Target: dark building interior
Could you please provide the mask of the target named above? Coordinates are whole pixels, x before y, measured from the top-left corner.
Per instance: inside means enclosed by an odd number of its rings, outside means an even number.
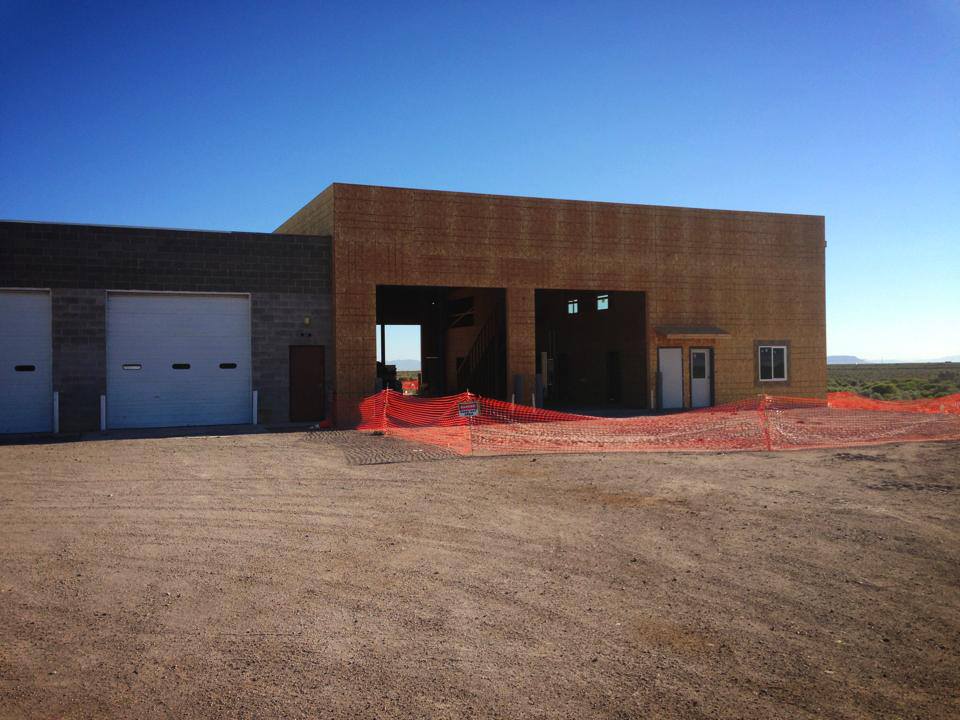
[[[643,292],[615,292],[572,290],[537,290],[535,295],[536,317],[536,371],[542,391],[543,405],[551,407],[606,407],[647,408],[648,386],[645,338],[645,300]]]
[[[421,382],[420,395],[432,397],[454,394],[467,390],[490,398],[507,399],[505,306],[503,289],[423,286],[377,286],[376,321],[378,325],[419,325],[421,330]]]

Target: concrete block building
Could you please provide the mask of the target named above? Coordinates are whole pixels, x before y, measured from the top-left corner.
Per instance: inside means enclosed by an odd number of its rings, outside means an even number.
[[[423,395],[442,395],[468,390],[521,403],[590,410],[682,409],[728,402],[759,393],[822,397],[826,389],[824,219],[819,216],[693,209],[388,188],[334,183],[270,234],[206,232],[14,222],[0,223],[0,433],[332,419],[340,427],[356,422],[358,402],[377,388],[376,325],[420,326]]]
[[[257,420],[263,423],[323,417],[330,403],[324,380],[333,366],[325,351],[331,346],[330,240],[321,237],[11,222],[0,222],[0,433],[82,431],[115,428],[253,423],[254,419],[253,390],[257,390]]]

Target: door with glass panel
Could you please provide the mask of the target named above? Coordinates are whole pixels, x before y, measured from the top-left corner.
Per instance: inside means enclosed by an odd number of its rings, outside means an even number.
[[[712,350],[708,348],[700,348],[690,350],[690,373],[691,403],[693,408],[707,407],[713,405],[713,373]]]

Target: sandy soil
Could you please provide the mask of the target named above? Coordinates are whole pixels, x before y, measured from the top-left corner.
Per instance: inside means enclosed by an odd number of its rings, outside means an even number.
[[[400,459],[389,439],[334,433],[114,440],[0,447],[0,718],[394,718],[944,718],[960,716],[960,443],[773,454],[531,456],[357,465],[358,458]]]

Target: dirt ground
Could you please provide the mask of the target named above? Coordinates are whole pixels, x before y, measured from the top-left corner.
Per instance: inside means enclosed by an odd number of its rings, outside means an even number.
[[[447,459],[359,466],[362,459],[403,460],[419,454],[393,440],[350,433],[282,434],[136,439],[0,446],[0,718],[946,718],[960,715],[960,444],[917,444],[838,451],[686,455],[640,454]]]

